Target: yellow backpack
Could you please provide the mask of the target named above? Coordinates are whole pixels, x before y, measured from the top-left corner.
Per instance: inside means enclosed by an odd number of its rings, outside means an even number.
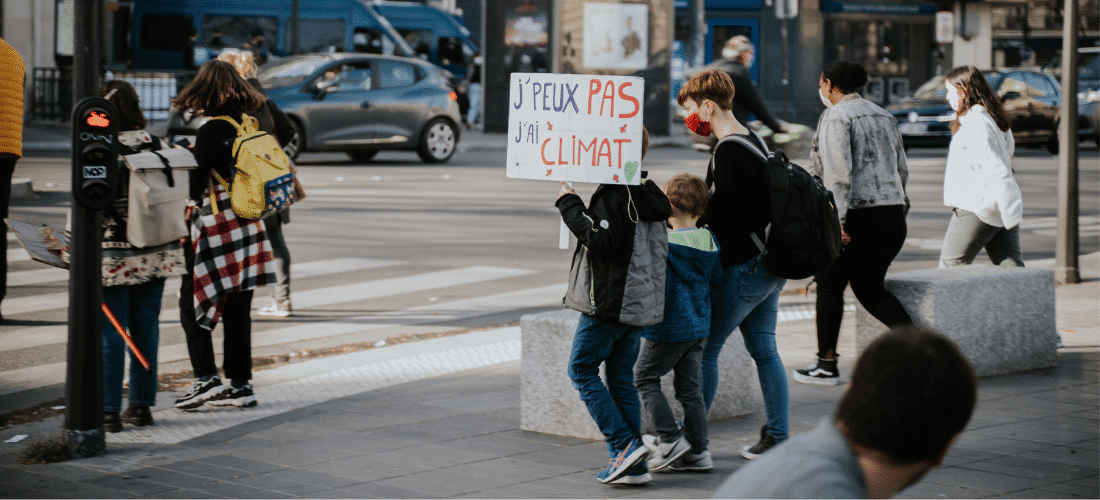
[[[274,136],[258,129],[258,123],[256,118],[244,114],[240,123],[227,116],[210,117],[210,120],[225,120],[237,128],[237,135],[232,146],[232,152],[235,162],[233,179],[231,184],[214,172],[215,179],[230,193],[232,208],[238,217],[256,220],[268,213],[283,209],[294,202],[293,174],[290,169],[290,161]]]

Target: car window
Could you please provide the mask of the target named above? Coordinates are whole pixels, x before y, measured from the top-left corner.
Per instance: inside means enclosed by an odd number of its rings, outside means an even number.
[[[1022,96],[1028,95],[1028,84],[1025,82],[1021,73],[1011,73],[1005,76],[997,92],[998,97],[1004,97],[1008,92],[1016,92]]]
[[[390,61],[380,61],[378,64],[379,68],[380,82],[379,88],[387,88],[404,87],[414,84],[418,79],[418,74],[413,66],[405,63]]]
[[[1025,80],[1028,84],[1029,88],[1029,92],[1031,96],[1040,97],[1054,97],[1057,95],[1057,91],[1051,82],[1045,76],[1035,73],[1025,73]]]
[[[913,94],[913,98],[925,100],[941,100],[946,99],[946,88],[944,84],[945,80],[943,76],[936,76],[919,87]]]
[[[316,19],[304,18],[300,21],[299,38],[299,47],[301,52],[323,52],[332,49],[344,49],[344,21],[337,19]],[[289,40],[287,44],[289,49]]]
[[[329,59],[318,57],[308,57],[306,58],[295,58],[287,60],[279,60],[263,67],[258,74],[258,79],[264,87],[279,87],[297,84],[329,62]]]
[[[371,67],[361,65],[356,67],[347,67],[334,78],[338,86],[336,90],[340,92],[370,90],[372,87],[372,82]]]

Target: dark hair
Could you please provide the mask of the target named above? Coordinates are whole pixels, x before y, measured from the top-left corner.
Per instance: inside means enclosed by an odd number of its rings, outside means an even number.
[[[828,80],[844,94],[849,94],[864,86],[868,80],[868,76],[865,68],[860,63],[843,60],[837,60],[828,64],[825,68],[822,74],[822,78]]]
[[[960,108],[955,119],[951,124],[952,133],[956,132],[959,126],[958,117],[965,115],[973,105],[982,105],[987,109],[1001,131],[1009,131],[1011,124],[1011,120],[1008,116],[1001,101],[994,93],[981,71],[970,65],[955,68],[944,79],[963,93],[960,103]]]
[[[835,418],[848,439],[857,444],[885,454],[899,463],[913,463],[936,458],[945,450],[954,436],[962,432],[970,418],[977,400],[975,375],[969,363],[953,342],[941,334],[912,327],[903,327],[893,329],[874,340],[859,357],[847,390],[836,409]]]
[[[647,128],[643,124],[643,131],[641,149],[641,159],[644,160],[647,155],[649,147],[650,140],[650,136]]]
[[[233,65],[219,60],[212,60],[202,65],[195,78],[172,100],[172,104],[180,110],[194,110],[210,116],[206,111],[213,110],[229,113],[252,113],[261,107],[267,98],[240,76]]]
[[[265,36],[265,34],[263,28],[257,27],[253,29],[252,29],[250,33],[251,38],[254,38],[258,36]]]
[[[732,103],[735,92],[734,84],[727,73],[716,68],[710,68],[694,74],[681,88],[677,97],[677,103],[682,107],[689,98],[698,104],[707,99],[714,102],[723,110],[732,110]]]
[[[108,80],[99,88],[99,95],[106,98],[116,109],[119,114],[119,131],[141,130],[146,127],[147,121],[140,107],[139,99],[133,86],[128,82],[121,80]]]
[[[681,172],[675,175],[666,182],[662,189],[669,200],[671,205],[681,211],[697,217],[702,215],[709,198],[709,189],[703,179],[695,175]]]

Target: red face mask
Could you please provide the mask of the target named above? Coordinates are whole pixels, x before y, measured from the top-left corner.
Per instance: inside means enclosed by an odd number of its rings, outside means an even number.
[[[709,121],[701,121],[696,112],[693,112],[685,118],[685,126],[694,133],[703,137],[709,137],[711,134],[711,129]]]

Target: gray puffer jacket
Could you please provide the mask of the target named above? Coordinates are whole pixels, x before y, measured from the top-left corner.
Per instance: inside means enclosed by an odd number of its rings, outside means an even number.
[[[833,192],[840,220],[844,224],[848,209],[855,209],[908,204],[906,189],[908,173],[902,140],[896,119],[882,108],[863,98],[857,93],[851,93],[822,113],[812,144],[810,173],[821,177],[826,188]]]

